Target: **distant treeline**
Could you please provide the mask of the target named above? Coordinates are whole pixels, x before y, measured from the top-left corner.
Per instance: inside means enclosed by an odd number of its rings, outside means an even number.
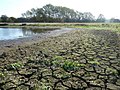
[[[48,4],[44,6],[41,8],[36,8],[38,9],[31,8],[33,9],[29,10],[22,14],[22,17],[18,18],[12,17],[7,17],[6,15],[2,15],[0,18],[0,22],[13,22],[11,23],[18,22],[106,22],[106,20],[103,14],[100,14],[96,20],[95,17],[92,13],[88,12],[86,12],[82,13],[66,7],[56,6],[50,5],[52,4]],[[118,19],[111,18],[109,22],[120,22],[120,20]]]

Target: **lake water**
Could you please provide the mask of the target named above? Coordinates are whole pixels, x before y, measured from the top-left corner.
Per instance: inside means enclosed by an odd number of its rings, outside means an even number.
[[[46,31],[50,30],[45,28],[45,30],[43,29],[30,29],[16,28],[0,28],[0,40],[7,40],[20,38],[27,37],[39,34],[40,33]]]

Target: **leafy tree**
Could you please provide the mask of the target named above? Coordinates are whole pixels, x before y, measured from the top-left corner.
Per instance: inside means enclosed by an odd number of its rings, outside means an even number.
[[[8,22],[15,23],[16,22],[16,18],[12,17],[9,17],[8,20]]]
[[[14,22],[12,23],[17,22],[95,22],[95,18],[92,13],[88,12],[86,12],[82,13],[66,7],[58,6],[54,6],[50,4],[48,4],[46,5],[41,8],[36,8],[38,9],[32,8],[31,10],[27,10],[26,12],[22,14],[22,17],[15,19],[17,18],[11,17],[7,17],[6,15],[2,15],[0,19],[0,22]],[[105,22],[105,18],[104,15],[100,14],[97,19],[96,22]],[[111,22],[119,22],[119,19],[111,19]]]
[[[32,8],[32,9],[27,11],[27,12],[22,14],[22,16],[28,20],[28,21],[33,22],[95,22],[95,17],[91,14],[93,13],[88,12],[80,13],[82,12],[75,11],[72,9],[65,7],[58,6],[54,6],[50,4],[48,4],[42,7],[43,8],[38,8],[36,9]],[[98,20],[103,22],[103,18],[104,19],[102,15],[100,15],[100,18],[99,16]]]
[[[95,18],[92,14],[93,13],[88,12],[84,12],[86,13],[83,13],[82,20],[84,22],[94,22]]]
[[[119,23],[120,21],[119,19],[111,18],[110,21],[112,23]]]
[[[52,4],[48,4],[44,6],[42,7],[44,8],[40,8],[36,9],[32,8],[31,11],[27,11],[27,12],[22,14],[22,16],[24,16],[26,18],[32,18],[32,21],[36,20],[34,21],[49,22],[53,22],[57,21],[61,22],[59,21],[64,22],[72,22],[77,20],[80,19],[80,15],[78,15],[74,10],[64,7],[56,6],[50,5]]]
[[[1,22],[7,22],[8,21],[8,17],[5,15],[1,15]]]
[[[0,23],[2,21],[0,17]]]
[[[16,22],[21,22],[19,23],[24,22],[28,22],[30,21],[26,18],[20,17],[21,18],[17,18]]]
[[[96,21],[99,22],[105,22],[106,19],[105,18],[103,14],[100,14],[97,19]]]

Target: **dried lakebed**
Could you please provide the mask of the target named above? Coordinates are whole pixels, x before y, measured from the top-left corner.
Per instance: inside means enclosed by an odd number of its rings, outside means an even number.
[[[58,36],[49,38],[41,42],[35,43],[31,45],[16,47],[16,49],[13,49],[6,53],[3,53],[0,57],[0,88],[3,90],[36,90],[69,90],[119,90],[120,88],[120,35],[115,32],[111,31],[103,30],[77,30]]]

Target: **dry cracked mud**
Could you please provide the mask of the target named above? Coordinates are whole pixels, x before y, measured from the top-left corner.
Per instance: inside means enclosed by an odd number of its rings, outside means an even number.
[[[9,51],[10,52],[5,52],[0,55],[0,89],[3,90],[120,90],[120,35],[117,33],[112,31],[104,30],[78,30],[76,31],[72,31],[68,33],[56,37],[52,37],[41,42],[35,43],[31,45],[23,46],[18,47]]]

